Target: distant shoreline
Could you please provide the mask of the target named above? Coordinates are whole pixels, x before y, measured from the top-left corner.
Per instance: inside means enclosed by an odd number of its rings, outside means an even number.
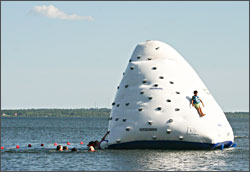
[[[21,109],[1,110],[1,117],[109,117],[111,110],[112,109],[106,108],[82,108],[78,109]],[[238,115],[236,114],[249,114],[249,112],[223,112],[227,115],[232,114]]]
[[[3,117],[7,116],[5,117],[105,117],[109,116],[111,110],[106,108],[98,108],[100,109],[94,108],[90,108],[88,109],[17,109],[5,110],[1,110],[1,116]]]

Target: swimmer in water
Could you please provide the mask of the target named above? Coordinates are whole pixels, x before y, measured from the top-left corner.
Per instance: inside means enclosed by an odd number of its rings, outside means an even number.
[[[63,146],[62,145],[58,145],[57,148],[58,151],[63,151]]]
[[[91,152],[95,152],[95,150],[93,146],[90,146],[88,151]]]
[[[90,147],[90,146],[94,146],[95,144],[95,142],[94,141],[90,141],[87,146]]]
[[[77,152],[77,149],[75,147],[70,150],[73,152]]]
[[[63,146],[63,150],[68,150],[68,147],[67,146]]]
[[[100,144],[104,141],[106,137],[110,132],[111,131],[107,131],[105,135],[103,137],[100,142],[96,140],[97,141],[93,141],[89,142],[88,146],[87,144],[88,147],[93,146],[94,149],[101,149]]]

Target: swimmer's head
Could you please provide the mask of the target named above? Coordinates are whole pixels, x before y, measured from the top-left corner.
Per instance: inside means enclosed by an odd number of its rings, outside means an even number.
[[[68,147],[67,146],[63,146],[63,150],[68,150]]]
[[[96,142],[90,141],[87,146],[90,147],[90,146],[94,146],[96,144],[94,143]]]
[[[93,146],[90,146],[88,151],[92,152],[96,151],[95,150]]]
[[[57,150],[62,151],[63,151],[63,146],[62,145],[58,145],[57,148]]]
[[[76,153],[77,149],[75,147],[71,149],[72,153],[74,150]]]

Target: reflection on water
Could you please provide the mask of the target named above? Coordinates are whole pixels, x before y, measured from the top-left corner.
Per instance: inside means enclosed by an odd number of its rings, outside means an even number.
[[[16,170],[20,169],[25,170],[43,170],[46,166],[46,170],[100,170],[117,170],[121,171],[128,170],[136,171],[141,170],[145,171],[146,170],[171,170],[175,171],[182,170],[209,170],[207,171],[216,170],[246,170],[249,168],[249,164],[247,164],[248,158],[247,154],[244,155],[241,148],[235,148],[211,151],[191,151],[157,150],[97,150],[97,152],[90,152],[86,149],[80,149],[76,152],[67,151],[61,152],[52,149],[30,148],[32,149],[20,150],[16,150],[14,149],[2,151],[2,170]],[[244,156],[245,163],[239,163],[242,160],[232,161],[233,158],[239,156],[237,155]],[[4,165],[7,161],[12,166]],[[26,166],[17,165],[20,163]]]
[[[9,118],[2,118],[1,138],[2,144],[5,148],[1,153],[1,171],[15,171],[19,170],[24,171],[81,171],[85,170],[92,171],[140,171],[138,170],[149,171],[155,170],[190,171],[195,170],[200,171],[205,170],[209,171],[213,170],[220,171],[233,171],[237,170],[244,171],[249,171],[249,129],[248,116],[242,116],[239,118],[230,115],[229,120],[234,130],[237,147],[229,149],[208,151],[193,151],[155,150],[98,150],[95,152],[88,152],[86,144],[92,140],[100,139],[105,133],[107,128],[108,122],[106,118],[28,118],[13,119]],[[59,152],[55,150],[54,141],[59,144],[66,145],[67,141],[70,141],[69,149],[76,147],[79,152]],[[16,144],[20,144],[20,149],[15,149]],[[84,141],[85,145],[79,145],[80,141]],[[26,147],[29,143],[33,146],[30,148]],[[44,143],[44,147],[39,146]]]
[[[129,171],[130,170],[171,170],[175,171],[182,170],[225,170],[225,167],[228,166],[224,156],[225,156],[225,152],[219,150],[217,151],[178,151],[156,150],[124,150],[120,151],[115,150],[108,153],[113,155],[109,162],[113,167],[117,167],[120,165],[126,165],[130,167]],[[121,170],[126,170],[124,169],[118,169]]]

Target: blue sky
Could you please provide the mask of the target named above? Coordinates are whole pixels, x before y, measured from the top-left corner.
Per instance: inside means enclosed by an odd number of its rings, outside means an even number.
[[[116,88],[122,78],[122,74],[134,49],[137,44],[146,40],[157,40],[165,42],[174,47],[194,68],[224,111],[249,111],[249,2],[146,2],[71,2],[67,1],[57,2],[15,2],[2,2],[1,25],[1,105],[2,109],[25,108],[75,108],[104,107],[110,108],[116,92]]]

